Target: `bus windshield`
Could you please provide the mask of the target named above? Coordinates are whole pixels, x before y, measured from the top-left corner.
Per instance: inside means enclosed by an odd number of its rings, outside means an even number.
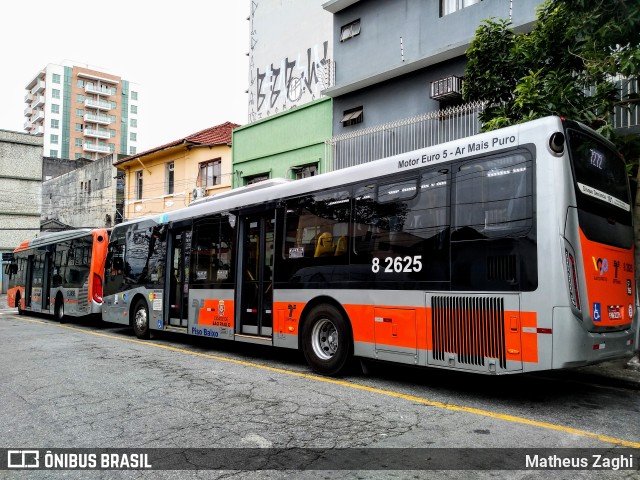
[[[577,203],[581,228],[587,237],[602,243],[613,244],[620,247],[629,248],[632,242],[632,212],[624,161],[607,145],[578,130],[568,129],[568,141],[575,178]],[[616,235],[612,235],[611,228],[617,230]]]

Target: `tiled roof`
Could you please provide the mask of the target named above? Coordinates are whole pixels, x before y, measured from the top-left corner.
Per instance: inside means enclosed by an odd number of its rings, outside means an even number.
[[[240,125],[226,121],[225,123],[205,129],[169,143],[126,157],[113,163],[116,165],[125,163],[137,158],[143,157],[150,154],[169,148],[184,144],[191,145],[231,145],[232,141],[232,130]]]

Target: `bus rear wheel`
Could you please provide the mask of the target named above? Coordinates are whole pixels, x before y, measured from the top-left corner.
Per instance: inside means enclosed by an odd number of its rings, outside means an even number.
[[[352,337],[348,322],[338,309],[331,305],[318,305],[311,310],[303,326],[302,333],[302,349],[307,361],[314,371],[320,374],[330,376],[339,374],[346,366],[351,356],[352,348]]]
[[[55,319],[61,323],[64,323],[65,319],[64,315],[64,302],[62,296],[57,296],[55,302],[54,311],[54,315]]]
[[[139,300],[135,305],[133,312],[133,329],[136,336],[140,339],[147,339],[150,337],[148,308],[144,300]]]

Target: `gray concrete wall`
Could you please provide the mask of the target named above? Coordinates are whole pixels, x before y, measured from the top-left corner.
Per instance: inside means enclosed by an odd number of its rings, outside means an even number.
[[[42,189],[42,220],[55,219],[65,224],[78,228],[96,228],[113,226],[116,216],[116,199],[117,193],[116,180],[117,170],[113,165],[113,156],[107,156],[86,165],[82,167],[44,182]],[[91,181],[90,192],[88,186]]]
[[[0,251],[11,251],[23,240],[34,237],[39,232],[39,228],[42,169],[43,136],[36,136],[12,131],[0,130]]]
[[[81,159],[74,160],[50,157],[43,157],[43,181],[49,180],[53,178],[69,172],[93,162],[93,160]]]
[[[40,205],[41,190],[43,143],[43,137],[12,131],[0,130],[0,252],[11,252],[24,240],[34,238],[39,232],[41,204]],[[7,288],[2,266],[0,273],[0,293],[6,293]]]
[[[486,0],[445,16],[440,17],[440,2],[419,0],[368,0],[359,2],[335,14],[333,24],[334,55],[336,62],[336,88],[398,69],[404,72],[462,55],[473,38],[477,28],[484,19],[491,17],[508,18],[511,10],[514,28],[525,27],[535,20],[535,9],[543,0],[518,0],[513,2],[513,10],[509,0]],[[360,18],[361,34],[340,43],[341,27]]]
[[[517,0],[512,3],[508,0],[486,0],[444,16],[440,16],[440,2],[419,0],[362,0],[335,12],[333,24],[334,55],[336,63],[336,82],[325,93],[334,98],[333,132],[334,136],[433,111],[446,106],[430,98],[430,83],[450,75],[463,76],[466,63],[464,54],[482,21],[488,17],[509,18],[510,11],[514,28],[529,31],[534,25],[536,8],[543,0]],[[361,106],[364,110],[362,123],[345,127],[341,123],[344,111]],[[341,26],[360,19],[361,33],[340,43]]]

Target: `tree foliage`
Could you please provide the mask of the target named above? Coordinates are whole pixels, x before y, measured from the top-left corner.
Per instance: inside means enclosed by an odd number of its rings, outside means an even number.
[[[482,100],[489,102],[481,117],[485,131],[549,115],[557,115],[581,121],[612,139],[613,131],[610,120],[616,105],[628,106],[637,104],[638,96],[620,100],[619,86],[615,82],[615,76],[636,77],[640,72],[640,0],[549,0],[538,8],[536,25],[530,33],[517,35],[511,28],[511,22],[492,18],[487,20],[479,27],[467,53],[468,60],[462,97],[467,101]]]

